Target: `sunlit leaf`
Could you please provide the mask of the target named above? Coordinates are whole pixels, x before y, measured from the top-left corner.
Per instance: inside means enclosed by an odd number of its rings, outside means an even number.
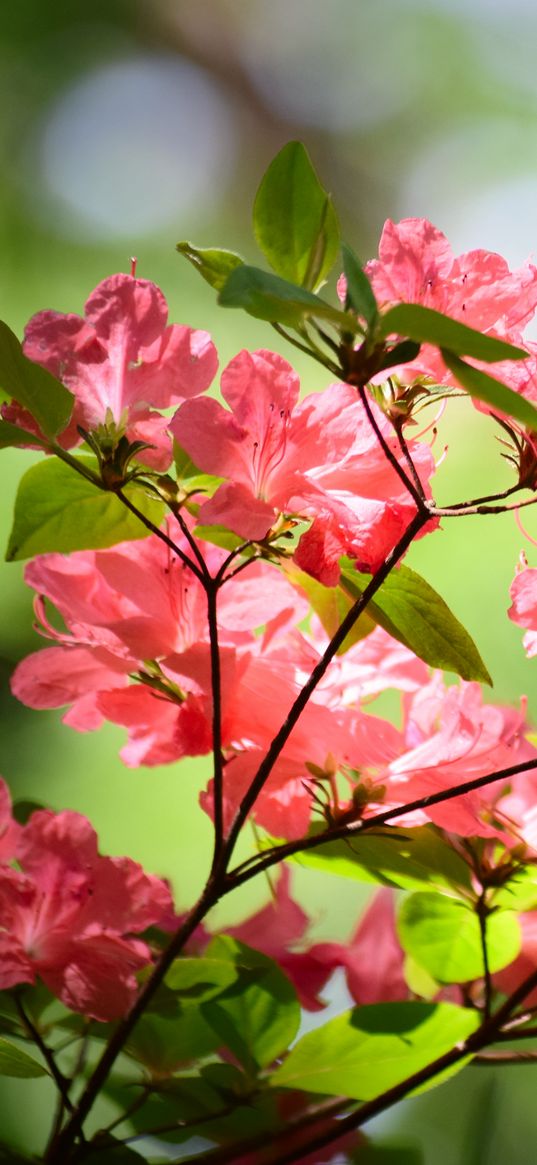
[[[352,332],[356,327],[356,321],[347,313],[341,312],[313,293],[281,278],[255,267],[243,265],[233,271],[219,294],[218,301],[222,306],[242,308],[256,318],[298,329],[309,317],[324,320]]]
[[[492,685],[492,680],[473,640],[442,598],[426,580],[406,566],[401,566],[390,573],[367,606],[367,614],[389,633],[431,666],[454,672],[465,680],[481,681]],[[354,599],[363,592],[371,579],[370,575],[356,571],[350,559],[343,559],[341,576],[342,585]]]
[[[148,531],[140,520],[128,510],[114,493],[102,490],[62,461],[48,458],[31,467],[21,479],[16,499],[13,525],[6,555],[8,561],[23,559],[39,554],[54,551],[66,553],[75,550],[105,548],[122,541],[147,537]],[[149,497],[142,486],[132,483],[125,486],[125,493],[143,514],[159,526],[163,513],[163,504]],[[95,470],[97,464],[90,458],[82,457],[77,460],[89,469]]]
[[[525,359],[529,355],[526,351],[507,342],[482,333],[452,318],[419,304],[402,303],[390,309],[381,316],[379,327],[380,334],[386,337],[395,334],[422,343],[430,343],[442,349],[447,349],[451,352],[487,362],[495,362],[505,360]]]
[[[282,1066],[270,1078],[273,1085],[331,1095],[342,1095],[364,1101],[372,1099],[422,1069],[466,1039],[476,1030],[481,1020],[477,1012],[445,1003],[402,1002],[372,1005],[354,1009],[332,1020],[304,1036],[293,1048]],[[448,1072],[456,1072],[463,1064],[459,1061]],[[434,1086],[437,1081],[432,1079],[429,1086]]]
[[[232,271],[243,264],[242,258],[237,254],[231,251],[222,249],[207,249],[197,248],[187,241],[181,241],[176,246],[177,251],[189,260],[205,281],[218,291],[223,287]]]
[[[480,924],[476,911],[462,900],[427,892],[417,892],[403,902],[398,917],[398,931],[403,948],[440,983],[459,983],[482,977],[484,973],[484,960]],[[491,972],[498,971],[514,960],[519,952],[521,940],[520,927],[513,912],[499,910],[490,914],[486,921],[486,933],[488,964]]]
[[[307,152],[301,142],[288,142],[274,158],[262,180],[254,203],[254,230],[259,246],[278,275],[309,289],[314,289],[322,283],[336,260],[339,244],[339,228],[336,214],[331,199],[320,183]]]

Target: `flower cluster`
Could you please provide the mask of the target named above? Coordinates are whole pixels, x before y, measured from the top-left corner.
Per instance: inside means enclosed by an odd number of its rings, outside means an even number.
[[[36,810],[23,828],[12,820],[10,799],[5,783],[0,780],[1,817],[0,912],[0,989],[35,983],[37,976],[69,1008],[101,1021],[113,1020],[129,1011],[137,992],[136,972],[152,963],[152,954],[147,942],[135,937],[152,925],[165,922],[173,908],[169,888],[163,880],[145,873],[137,863],[126,857],[104,857],[98,854],[96,834],[88,820],[76,812]]]

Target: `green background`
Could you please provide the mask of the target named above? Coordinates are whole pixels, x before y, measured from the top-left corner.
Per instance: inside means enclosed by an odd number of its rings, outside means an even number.
[[[516,267],[536,248],[537,158],[537,82],[534,68],[537,16],[529,3],[441,3],[416,4],[408,0],[337,0],[328,6],[314,0],[97,0],[90,6],[59,0],[50,5],[24,0],[6,7],[0,19],[0,60],[3,88],[0,146],[3,180],[0,195],[0,314],[19,335],[31,314],[44,308],[81,313],[86,296],[99,281],[138,258],[138,274],[160,284],[169,302],[171,320],[211,330],[223,365],[242,347],[272,346],[296,364],[306,391],[323,387],[327,379],[261,323],[216,307],[214,294],[173,250],[177,239],[236,249],[254,263],[259,261],[250,226],[250,210],[259,178],[277,149],[291,138],[303,139],[340,212],[344,235],[363,259],[375,254],[383,220],[427,216],[447,234],[456,253],[479,246],[499,251]],[[205,875],[210,824],[196,805],[208,769],[204,761],[189,761],[175,768],[128,771],[116,757],[124,734],[110,727],[86,737],[61,726],[59,714],[31,713],[9,697],[8,678],[14,663],[41,643],[31,630],[31,596],[23,586],[21,564],[2,564],[0,640],[2,772],[17,795],[85,812],[97,827],[103,852],[127,853],[173,881],[179,908],[192,903]],[[508,590],[522,546],[535,565],[537,556],[510,516],[451,521],[414,547],[407,561],[430,580],[473,634],[494,679],[494,700],[510,702],[525,694],[537,720],[537,671],[522,653],[521,631],[507,620]],[[498,1074],[472,1068],[437,1092],[415,1099],[377,1121],[374,1135],[395,1145],[420,1144],[426,1161],[462,1165],[530,1165],[536,1130],[531,1068]],[[510,482],[492,423],[458,400],[440,422],[435,450],[449,446],[435,486],[438,501],[451,502]],[[352,883],[329,881],[313,870],[294,873],[294,886],[312,916],[312,934],[332,939],[352,932],[364,898]],[[32,1150],[47,1106],[41,1081],[7,1082],[0,1129]],[[8,450],[2,458],[2,542],[6,544],[16,481],[35,455]],[[236,919],[267,898],[264,883],[219,908],[214,926]],[[537,520],[526,510],[525,525],[537,537]],[[20,1122],[20,1105],[32,1117]]]

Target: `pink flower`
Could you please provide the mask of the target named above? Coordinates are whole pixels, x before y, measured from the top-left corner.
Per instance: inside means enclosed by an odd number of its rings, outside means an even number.
[[[301,516],[314,522],[310,530],[302,536],[296,556],[297,564],[327,585],[335,585],[339,576],[338,559],[347,552],[366,570],[376,570],[415,514],[415,506],[395,470],[388,464],[353,388],[339,383],[298,403],[299,381],[290,366],[280,357],[265,351],[240,353],[222,373],[222,392],[231,412],[209,397],[183,403],[169,428],[199,468],[225,478],[212,498],[200,506],[199,521],[204,524],[223,524],[246,539],[263,540],[281,513]],[[429,448],[411,440],[411,450],[426,486],[435,466]],[[386,418],[375,408],[376,417],[397,458],[403,457]]]
[[[497,333],[515,343],[519,342],[523,329],[533,316],[537,302],[537,268],[529,262],[512,273],[502,256],[482,250],[475,250],[456,257],[443,233],[425,219],[408,218],[396,223],[386,220],[379,246],[379,259],[370,261],[366,267],[380,306],[386,308],[401,302],[418,303],[456,319],[480,331]],[[400,371],[406,380],[422,375],[431,376],[441,383],[452,383],[452,378],[436,349],[424,344],[417,359]]]
[[[211,663],[206,595],[196,577],[155,535],[138,544],[125,543],[105,551],[44,555],[27,566],[26,581],[41,593],[36,606],[43,633],[57,644],[29,657],[18,665],[11,681],[15,696],[33,708],[71,706],[64,720],[79,731],[96,729],[105,718],[129,728],[129,743],[122,754],[127,764],[158,764],[210,751],[212,736]],[[228,721],[237,686],[256,641],[255,631],[265,625],[268,634],[304,617],[308,606],[276,568],[265,563],[255,563],[222,588],[219,605],[224,737],[231,731]],[[44,595],[55,604],[67,629],[60,633],[47,618]],[[207,565],[218,568],[225,552],[206,546]]]
[[[11,811],[11,798],[8,786],[4,780],[0,777],[0,863],[4,863],[8,862],[15,856],[17,845],[21,831],[21,826],[13,819]]]
[[[537,568],[526,568],[521,570],[516,574],[510,589],[512,604],[508,611],[508,615],[511,620],[521,626],[528,629],[523,641],[529,658],[537,655]]]
[[[479,684],[461,682],[446,689],[439,674],[428,685],[408,701],[405,734],[408,748],[389,764],[385,776],[387,788],[386,801],[402,804],[469,781],[474,778],[535,758],[537,752],[525,738],[526,726],[523,711],[484,703]],[[443,828],[463,836],[500,837],[505,841],[505,834],[495,823],[502,803],[498,801],[507,789],[497,783],[428,808],[422,820],[428,819]]]
[[[20,871],[4,866],[0,867],[0,988],[5,989],[21,983],[34,983],[38,975],[67,1007],[104,1022],[115,1019],[129,1011],[138,990],[135,972],[151,963],[151,953],[146,943],[131,937],[167,917],[173,908],[169,889],[163,881],[145,873],[139,865],[127,858],[100,857],[97,850],[97,836],[87,819],[69,810],[56,814],[45,810],[34,813],[22,832],[16,853]]]
[[[117,274],[101,282],[85,303],[85,317],[51,311],[38,312],[26,326],[23,348],[27,357],[45,367],[65,384],[75,396],[74,414],[61,442],[67,446],[78,443],[77,424],[89,431],[94,430],[111,416],[118,426],[127,415],[127,435],[131,441],[142,439],[154,445],[156,449],[144,451],[140,459],[156,468],[165,470],[171,461],[171,444],[166,431],[166,421],[152,410],[166,408],[205,390],[214,378],[217,366],[216,351],[207,333],[178,325],[167,326],[168,309],[164,296],[156,284],[124,274]]]

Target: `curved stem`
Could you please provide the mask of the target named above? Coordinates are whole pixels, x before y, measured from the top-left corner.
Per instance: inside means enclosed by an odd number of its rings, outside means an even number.
[[[415,502],[420,511],[423,506],[423,490],[416,488],[414,483],[408,476],[400,464],[385,438],[379,426],[370,403],[365,386],[358,386],[358,393],[371,426],[387,460]]]

